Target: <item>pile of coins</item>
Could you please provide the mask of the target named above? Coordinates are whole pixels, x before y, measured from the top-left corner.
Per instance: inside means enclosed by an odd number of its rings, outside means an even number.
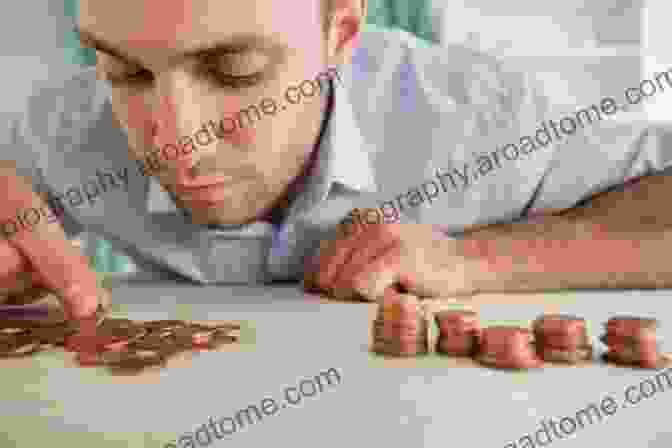
[[[136,321],[100,316],[94,322],[93,332],[68,321],[0,320],[0,357],[15,357],[24,356],[54,347],[60,347],[67,351],[76,352],[79,366],[104,366],[115,372],[125,373],[138,372],[147,367],[163,367],[168,359],[175,355],[187,351],[216,349],[223,345],[238,342],[240,335],[240,326],[236,323],[230,323],[207,325],[178,320]]]
[[[662,366],[666,361],[659,352],[658,343],[656,332],[659,324],[657,319],[626,316],[618,316],[610,319],[606,325],[606,333],[599,339],[609,348],[604,358],[609,362],[624,365],[638,366],[645,368],[657,368]]]
[[[55,346],[62,346],[65,342],[66,338],[77,333],[77,328],[70,323],[64,321],[60,322],[54,322],[23,320],[10,320],[2,319],[0,322],[0,357],[14,357],[27,355],[51,348]]]
[[[453,356],[465,356],[469,357],[475,355],[478,351],[481,331],[479,325],[477,313],[469,310],[441,310],[435,314],[435,320],[439,330],[439,334],[436,345],[436,352]]]
[[[527,328],[508,326],[491,326],[483,329],[481,343],[481,348],[476,358],[482,364],[493,367],[505,369],[528,369],[541,367],[543,364],[542,360],[537,357],[534,346],[532,333]]]
[[[533,324],[534,337],[538,355],[545,361],[552,362],[574,364],[592,359],[593,349],[587,331],[585,320],[576,316],[557,314],[549,314],[537,318]]]
[[[395,356],[413,356],[429,353],[429,326],[425,311],[417,297],[406,294],[386,296],[379,305],[377,318],[373,321],[373,351],[381,354]]]

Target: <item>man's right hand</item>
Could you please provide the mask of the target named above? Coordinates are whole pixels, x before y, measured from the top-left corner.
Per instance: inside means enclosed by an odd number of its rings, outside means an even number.
[[[17,293],[34,286],[46,288],[53,291],[61,300],[67,317],[71,319],[83,319],[91,316],[95,313],[102,293],[98,287],[96,274],[89,266],[88,261],[75,246],[71,244],[58,221],[50,223],[43,216],[33,228],[19,229],[15,234],[7,235],[0,230],[0,295]],[[0,223],[16,220],[17,215],[33,208],[39,211],[46,207],[46,203],[33,190],[30,181],[18,175],[12,161],[0,161]]]

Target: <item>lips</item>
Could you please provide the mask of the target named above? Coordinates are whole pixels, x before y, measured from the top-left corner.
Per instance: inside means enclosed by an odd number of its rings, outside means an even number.
[[[200,176],[196,179],[188,178],[182,178],[179,182],[175,184],[175,187],[178,192],[182,191],[189,192],[203,188],[207,188],[220,185],[232,183],[237,179],[230,176],[213,175],[211,176]]]
[[[184,201],[196,204],[200,203],[205,204],[214,204],[222,201],[221,194],[222,196],[222,190],[230,188],[230,184],[219,184],[206,187],[187,189],[183,189],[182,191],[178,191],[178,197]]]
[[[210,206],[223,203],[231,200],[231,189],[236,187],[247,181],[244,179],[236,179],[221,183],[202,187],[188,188],[181,186],[175,188],[175,195],[181,200],[193,206]]]

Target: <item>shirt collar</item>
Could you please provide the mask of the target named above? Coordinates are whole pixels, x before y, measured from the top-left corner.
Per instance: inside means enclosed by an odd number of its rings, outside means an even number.
[[[376,192],[377,188],[369,156],[370,152],[363,138],[359,127],[356,122],[347,87],[340,81],[331,81],[331,88],[334,103],[331,115],[327,120],[326,129],[322,132],[317,151],[317,161],[305,184],[304,189],[296,199],[296,203],[291,207],[293,211],[310,209],[327,197],[335,183],[353,191]],[[180,212],[171,196],[155,178],[151,177],[149,181],[149,187],[147,199],[147,212],[152,213]],[[344,74],[339,70],[339,79]]]

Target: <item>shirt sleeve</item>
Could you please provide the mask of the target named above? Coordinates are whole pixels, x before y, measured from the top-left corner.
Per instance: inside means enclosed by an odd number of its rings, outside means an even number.
[[[596,195],[617,187],[633,179],[661,172],[669,173],[672,165],[672,126],[657,125],[650,123],[621,123],[605,120],[592,123],[571,136],[553,146],[551,158],[527,207],[526,215],[546,211],[562,211],[580,205]],[[570,130],[572,122],[579,122],[576,114],[568,119],[561,117],[554,119],[556,126],[562,119]],[[585,124],[588,116],[583,112]]]
[[[29,180],[35,192],[41,195],[46,195],[52,192],[52,188],[46,184],[43,174],[37,163],[37,153],[25,137],[24,127],[26,112],[1,112],[0,117],[1,124],[0,133],[0,159],[9,160],[15,163],[18,175]],[[51,222],[59,220],[68,238],[73,239],[82,232],[83,228],[66,209],[54,210],[47,205],[42,212],[42,218]],[[18,209],[17,215],[22,212]]]

